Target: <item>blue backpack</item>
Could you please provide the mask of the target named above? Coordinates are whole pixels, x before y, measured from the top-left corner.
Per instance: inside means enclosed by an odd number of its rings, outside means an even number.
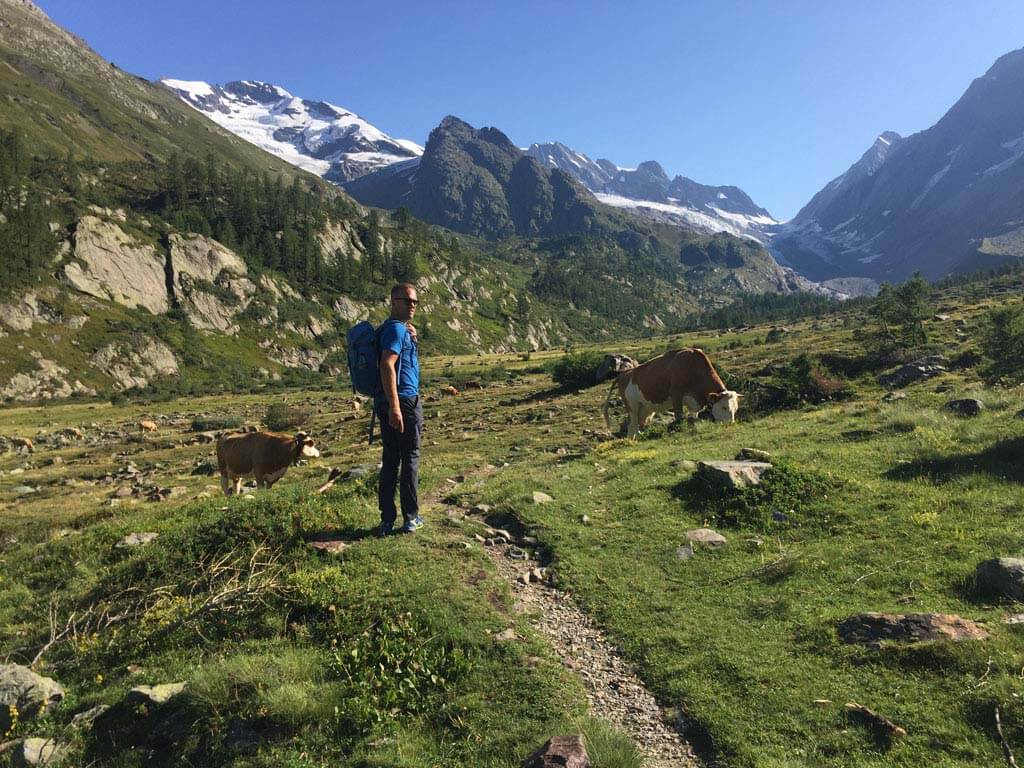
[[[362,321],[349,329],[346,335],[348,364],[353,391],[369,397],[376,397],[382,392],[379,370],[379,361],[380,355],[378,333],[389,320],[376,329],[369,321]]]
[[[348,364],[353,391],[374,398],[381,390],[379,371],[379,353],[376,329],[369,321],[363,321],[350,328],[346,335]]]

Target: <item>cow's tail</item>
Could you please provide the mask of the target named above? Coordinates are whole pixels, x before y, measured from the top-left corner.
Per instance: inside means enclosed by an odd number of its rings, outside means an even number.
[[[611,426],[609,412],[612,395],[618,384],[617,376],[613,381],[602,407],[602,411],[606,429],[610,430]]]

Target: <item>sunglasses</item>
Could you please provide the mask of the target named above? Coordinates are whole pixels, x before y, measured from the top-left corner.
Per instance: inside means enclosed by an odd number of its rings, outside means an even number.
[[[411,305],[418,305],[418,299],[414,299],[406,297],[397,297],[396,300],[403,301]]]

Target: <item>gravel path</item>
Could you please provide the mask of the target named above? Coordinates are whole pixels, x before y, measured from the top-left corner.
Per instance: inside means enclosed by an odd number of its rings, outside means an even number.
[[[592,715],[611,723],[630,736],[644,756],[646,768],[672,768],[701,765],[690,746],[673,727],[663,721],[660,707],[619,651],[603,634],[567,594],[549,586],[544,569],[538,569],[522,550],[496,536],[486,548],[498,571],[512,584],[517,599],[516,610],[534,616],[531,623],[548,640],[566,667],[580,676],[585,685]]]

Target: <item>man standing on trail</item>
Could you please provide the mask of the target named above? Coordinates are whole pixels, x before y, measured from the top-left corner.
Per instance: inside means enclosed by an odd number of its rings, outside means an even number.
[[[379,534],[385,536],[393,532],[397,516],[395,500],[396,481],[400,486],[400,497],[403,519],[402,532],[411,533],[422,526],[417,495],[420,443],[423,420],[423,411],[419,393],[418,333],[411,323],[418,301],[416,287],[409,283],[402,283],[392,288],[390,318],[378,328],[379,369],[382,393],[374,403],[380,421],[383,453],[378,490],[378,503],[381,514]]]

